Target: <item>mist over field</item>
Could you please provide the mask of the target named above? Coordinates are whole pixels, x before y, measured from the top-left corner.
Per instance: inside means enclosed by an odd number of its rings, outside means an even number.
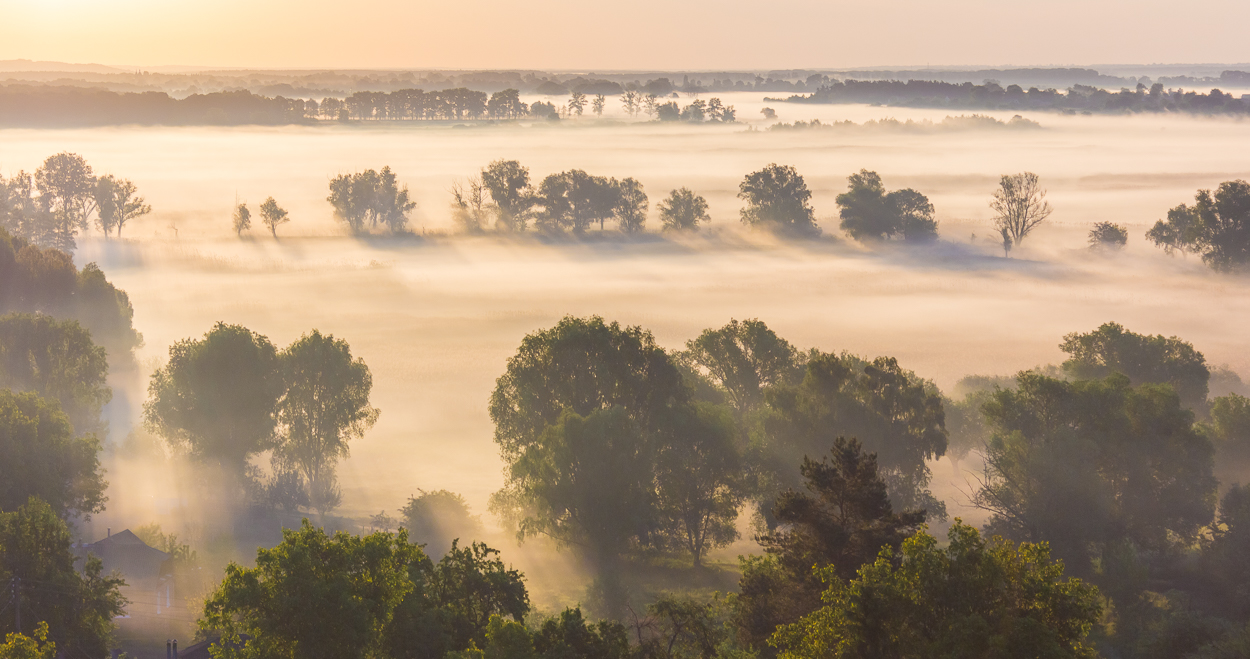
[[[518,545],[508,521],[490,512],[491,497],[507,485],[508,458],[497,442],[490,398],[526,336],[554,327],[566,316],[601,318],[650,330],[661,349],[676,354],[707,329],[757,318],[805,355],[809,349],[864,358],[890,357],[953,400],[966,375],[1011,377],[1033,367],[1053,376],[1071,354],[1060,347],[1066,336],[1113,322],[1142,335],[1181,338],[1201,353],[1212,372],[1223,366],[1250,382],[1245,328],[1250,324],[1250,277],[1212,269],[1196,253],[1169,255],[1145,238],[1148,230],[1199,191],[1250,176],[1250,118],[1177,113],[1095,114],[776,102],[759,93],[727,91],[715,96],[737,110],[736,123],[651,122],[625,113],[613,97],[601,117],[506,121],[331,121],[289,126],[120,126],[56,129],[0,128],[0,176],[36,171],[52,153],[78,153],[96,172],[133,180],[152,211],[127,222],[121,235],[105,238],[94,227],[78,236],[74,265],[96,264],[133,305],[133,327],[144,336],[131,368],[113,368],[102,430],[107,507],[74,527],[77,541],[90,542],[156,522],[198,550],[214,586],[227,560],[254,565],[254,546],[274,547],[283,539],[274,527],[243,534],[237,510],[204,493],[217,476],[156,438],[143,421],[152,376],[169,365],[172,345],[205,336],[218,322],[249,328],[281,349],[314,329],[347,342],[373,375],[369,403],[381,413],[336,467],[342,502],[329,515],[306,508],[302,517],[357,533],[390,528],[372,515],[399,516],[412,495],[443,490],[459,493],[482,525],[477,534],[526,574],[531,604],[550,613],[597,597],[599,560],[537,537]],[[573,169],[641,183],[651,201],[644,231],[567,233],[463,231],[452,210],[453,191],[500,158],[528,166],[535,188],[546,175]],[[876,171],[887,189],[913,188],[933,203],[936,242],[856,241],[839,228],[839,197],[859,170]],[[388,166],[416,203],[405,234],[351,233],[326,199],[334,177]],[[771,163],[795,167],[807,183],[819,236],[780,235],[742,224],[740,182]],[[976,496],[986,474],[984,451],[928,460],[932,494],[946,506],[947,518],[929,518],[931,533],[943,538],[956,519],[978,528],[998,518]],[[1055,212],[1006,255],[990,202],[1004,174],[1036,172]],[[742,570],[737,557],[764,554],[756,538],[768,514],[749,500],[737,515],[738,538],[709,550],[695,591],[735,590]],[[660,231],[659,201],[683,186],[706,199],[710,221],[697,232]],[[237,236],[231,216],[242,202],[256,210],[269,197],[290,213],[274,238],[260,223]],[[1128,229],[1122,249],[1090,249],[1090,230],[1102,221]],[[1249,476],[1240,466],[1218,465],[1220,496]],[[1224,373],[1210,381],[1210,398],[1243,391]],[[687,560],[641,552],[649,567]],[[199,599],[178,622],[186,630],[198,614]],[[250,460],[265,473],[266,452]],[[551,98],[522,95],[527,104]]]

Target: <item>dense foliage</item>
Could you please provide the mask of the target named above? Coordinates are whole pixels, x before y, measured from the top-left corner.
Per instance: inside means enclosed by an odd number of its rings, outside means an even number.
[[[1193,206],[1179,205],[1168,212],[1167,221],[1159,220],[1145,236],[1169,254],[1174,251],[1199,253],[1206,264],[1217,271],[1233,271],[1241,269],[1250,261],[1250,184],[1243,180],[1222,182],[1214,194],[1209,190],[1198,190]]]
[[[99,464],[100,442],[94,434],[76,435],[73,427],[55,401],[43,398],[34,393],[16,393],[8,389],[0,389],[0,511],[13,511],[35,496],[62,518],[74,515],[90,516],[103,510],[106,484]]]

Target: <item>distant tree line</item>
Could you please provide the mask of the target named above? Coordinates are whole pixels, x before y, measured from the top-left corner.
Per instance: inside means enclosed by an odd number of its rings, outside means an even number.
[[[1148,87],[1140,82],[1135,88],[1112,92],[1100,88],[1076,84],[1064,92],[1053,89],[1024,88],[1014,84],[1003,87],[994,81],[982,84],[911,80],[905,81],[891,80],[832,80],[810,94],[765,100],[823,104],[866,103],[908,107],[930,107],[984,109],[1018,109],[1100,113],[1150,112],[1176,112],[1198,114],[1250,114],[1250,102],[1214,88],[1206,94],[1180,89],[1167,90],[1161,82]]]
[[[129,180],[116,178],[112,175],[95,176],[92,167],[78,154],[64,152],[48,157],[33,175],[20,171],[6,178],[0,174],[0,228],[37,245],[72,252],[76,246],[75,239],[80,231],[88,231],[93,221],[107,239],[114,233],[119,237],[128,222],[151,212],[151,208],[142,197],[137,196],[137,187]]]

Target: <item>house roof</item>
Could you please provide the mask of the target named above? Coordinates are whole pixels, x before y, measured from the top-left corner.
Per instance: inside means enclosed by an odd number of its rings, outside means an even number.
[[[162,566],[171,558],[169,554],[149,546],[128,529],[101,540],[83,546],[82,551],[100,557],[105,573],[117,570],[127,579],[128,585],[135,586],[159,580],[162,575]]]

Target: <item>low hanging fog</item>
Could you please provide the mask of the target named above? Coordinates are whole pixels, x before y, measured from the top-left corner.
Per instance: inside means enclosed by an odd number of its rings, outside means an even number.
[[[503,484],[502,464],[487,411],[488,395],[523,337],[568,315],[594,315],[650,329],[663,347],[677,350],[703,330],[736,319],[759,318],[795,346],[874,357],[886,354],[948,392],[966,374],[1004,375],[1065,359],[1058,345],[1064,335],[1115,321],[1136,332],[1182,337],[1204,353],[1208,362],[1250,376],[1243,329],[1250,323],[1250,280],[1211,272],[1195,257],[1170,257],[1143,239],[1146,229],[1200,189],[1250,175],[1242,145],[1250,138],[1250,122],[1176,116],[1068,116],[1026,113],[1038,128],[942,129],[948,111],[858,106],[807,106],[760,101],[760,94],[724,94],[721,99],[737,108],[740,123],[717,126],[634,122],[610,108],[604,119],[498,126],[361,124],[278,127],[167,128],[163,127],[0,131],[0,172],[32,171],[50,154],[68,150],[85,156],[99,174],[114,173],[136,181],[154,212],[127,225],[122,239],[80,238],[75,263],[97,262],[116,286],[128,292],[145,345],[137,351],[140,373],[114,375],[107,445],[116,448],[139,426],[148,375],[166,361],[171,343],[203,334],[219,321],[244,325],[283,347],[313,328],[346,340],[373,372],[372,403],[382,415],[338,469],[343,504],[334,514],[361,519],[384,510],[393,516],[417,490],[460,492],[510,559],[524,564],[537,598],[574,599],[583,583],[561,596],[539,558],[516,551],[487,510],[487,498]],[[652,200],[646,234],[633,238],[544,239],[531,235],[458,235],[449,208],[451,187],[500,157],[519,160],[536,178],[575,167],[597,175],[638,178]],[[935,205],[941,242],[918,248],[890,245],[866,248],[840,235],[834,199],[859,169],[878,171],[888,189],[915,188]],[[175,502],[190,495],[196,476],[116,449],[106,457],[109,505],[90,526],[93,534],[160,521],[165,529],[195,538],[203,521],[174,518]],[[332,176],[389,165],[417,202],[410,238],[354,238],[335,220],[325,195]],[[742,228],[736,188],[744,175],[772,162],[794,166],[806,178],[823,236],[817,240],[783,240]],[[1056,212],[1005,260],[987,202],[1001,174],[1036,171]],[[680,186],[707,197],[712,223],[696,236],[661,235],[655,204]],[[955,466],[945,459],[932,466],[934,491],[952,514],[978,524],[984,515],[967,505],[971,464]],[[239,200],[255,206],[270,195],[291,212],[276,241],[261,227],[240,239],[231,230],[230,213]],[[1085,236],[1098,220],[1128,225],[1129,244],[1117,254],[1090,251]],[[771,123],[814,120],[859,125],[769,131]],[[930,123],[906,129],[867,123],[888,118]],[[726,559],[754,549],[751,540],[715,552]],[[763,107],[775,108],[776,120],[762,119]],[[989,112],[1004,123],[1015,113]]]

